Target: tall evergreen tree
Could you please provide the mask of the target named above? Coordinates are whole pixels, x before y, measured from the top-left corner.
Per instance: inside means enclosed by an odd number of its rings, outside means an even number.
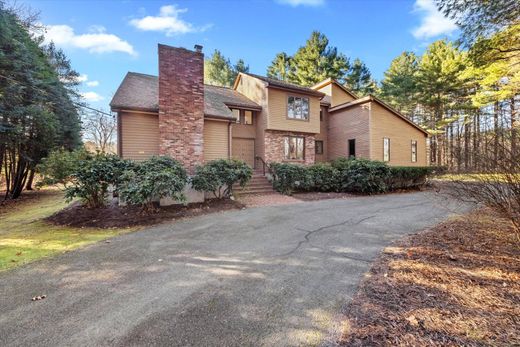
[[[448,126],[455,120],[453,110],[457,108],[457,94],[463,90],[463,84],[459,77],[465,67],[465,55],[460,52],[453,44],[444,40],[440,40],[432,43],[422,57],[419,66],[417,85],[419,93],[417,98],[427,109],[429,119],[427,122],[429,132],[432,134],[432,146],[430,154],[432,161],[439,165],[444,164],[444,142],[446,135]]]
[[[5,9],[0,2],[0,165],[3,169],[4,180],[7,188],[5,198],[15,198],[19,197],[36,164],[53,148],[65,146],[71,148],[79,143],[79,117],[69,91],[60,80],[59,72],[55,64],[57,61],[64,62],[63,57],[57,58],[58,54],[53,55],[39,46],[41,40],[32,39],[28,29],[15,13]]]
[[[377,90],[377,83],[374,81],[368,68],[359,58],[356,58],[350,68],[345,78],[345,86],[357,94],[362,95],[375,94]]]
[[[291,57],[284,52],[278,53],[271,63],[267,70],[267,76],[273,78],[284,81],[288,81],[288,77],[291,66]]]
[[[329,40],[325,35],[315,30],[307,41],[305,46],[300,47],[290,61],[290,69],[288,75],[288,81],[305,86],[311,86],[329,77],[343,81],[348,70],[349,64],[348,60],[346,56],[338,52],[336,47],[329,46]]]
[[[417,106],[417,86],[418,60],[417,56],[412,52],[404,52],[392,61],[390,67],[384,74],[384,78],[381,84],[381,94],[382,98],[399,111],[406,115],[412,120],[413,114]]]
[[[229,87],[233,85],[237,75],[241,72],[249,72],[249,66],[241,59],[238,60],[235,65],[232,65],[229,59],[222,55],[222,54],[219,50],[215,50],[211,57],[204,62],[204,77],[205,83],[212,85]]]

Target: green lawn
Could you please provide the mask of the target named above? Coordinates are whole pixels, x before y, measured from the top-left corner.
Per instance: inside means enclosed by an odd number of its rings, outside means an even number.
[[[3,207],[0,211],[0,271],[12,268],[38,259],[67,251],[105,239],[123,233],[131,231],[136,229],[106,229],[80,228],[56,226],[42,220],[44,218],[58,211],[67,205],[64,201],[62,193],[57,190],[53,191],[49,190],[40,192],[30,192],[37,197]]]

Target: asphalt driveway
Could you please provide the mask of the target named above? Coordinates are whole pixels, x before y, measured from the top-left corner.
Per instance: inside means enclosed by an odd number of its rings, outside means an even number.
[[[420,192],[339,200],[327,200],[290,205],[263,207],[204,216],[172,224],[161,225],[142,231],[117,237],[109,243],[104,242],[0,274],[0,346],[149,345],[188,346],[282,346],[327,344],[338,330],[338,314],[356,290],[358,283],[378,253],[393,240],[435,224],[453,214],[463,212],[469,208],[430,193]],[[44,301],[32,302],[31,297],[43,294],[48,295]]]

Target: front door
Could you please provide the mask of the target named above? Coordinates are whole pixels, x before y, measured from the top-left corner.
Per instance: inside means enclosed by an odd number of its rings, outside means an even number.
[[[232,140],[232,158],[244,161],[246,163],[253,168],[254,168],[255,161],[254,156],[255,156],[254,145],[254,139],[234,138]]]

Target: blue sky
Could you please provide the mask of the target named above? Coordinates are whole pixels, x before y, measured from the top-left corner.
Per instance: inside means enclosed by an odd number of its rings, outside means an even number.
[[[108,110],[108,103],[127,71],[157,74],[157,43],[192,48],[194,44],[202,44],[207,55],[218,49],[233,62],[240,58],[244,59],[253,73],[265,75],[266,69],[277,52],[284,51],[291,55],[303,44],[313,30],[318,30],[326,34],[331,44],[352,59],[358,57],[366,63],[375,78],[380,80],[392,59],[406,49],[421,53],[428,43],[443,37],[454,38],[457,34],[456,26],[437,12],[431,0],[372,0],[346,1],[324,0],[197,1],[26,1],[30,6],[41,11],[41,21],[47,28],[47,39],[52,39],[58,47],[63,48],[75,68],[82,76],[80,89],[91,106]]]

